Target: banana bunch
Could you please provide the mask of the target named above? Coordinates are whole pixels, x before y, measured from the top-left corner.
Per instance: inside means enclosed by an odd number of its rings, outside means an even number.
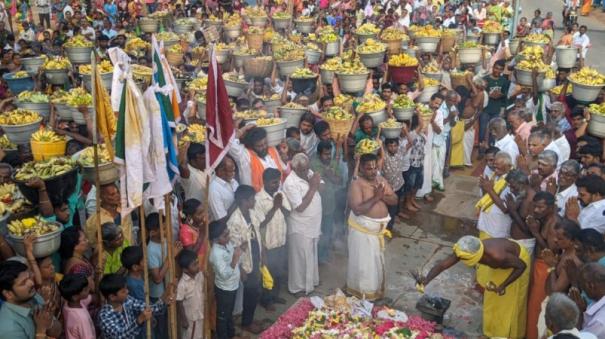
[[[308,50],[321,51],[321,49],[317,44],[310,42],[305,45],[305,49]]]
[[[21,181],[26,181],[34,177],[38,177],[44,180],[64,174],[74,169],[77,165],[76,161],[66,157],[54,157],[50,159],[42,161],[34,161],[26,163],[19,169],[17,171],[14,178]]]
[[[56,224],[45,221],[39,216],[31,218],[27,218],[19,220],[14,220],[9,223],[7,227],[10,233],[15,236],[20,237],[30,234],[34,234],[37,236],[39,236],[59,230],[59,228]]]
[[[262,7],[256,6],[252,6],[250,7],[246,7],[245,10],[246,15],[250,17],[266,17],[267,15],[265,11]]]
[[[289,19],[293,17],[288,13],[280,10],[281,11],[276,12],[273,14],[273,18],[280,19]]]
[[[39,130],[32,134],[31,139],[32,140],[38,142],[50,143],[54,143],[61,142],[65,140],[65,137],[57,134],[54,131],[43,128],[39,129]]]
[[[547,79],[555,79],[556,75],[555,71],[551,68],[549,68],[546,70],[545,77]]]
[[[102,60],[101,62],[97,64],[100,73],[103,74],[112,73],[113,71],[113,67],[112,63],[108,60]],[[92,72],[92,65],[88,64],[86,65],[80,65],[78,68],[80,74],[91,74]]]
[[[306,109],[305,107],[297,103],[293,102],[290,102],[282,106],[283,108],[294,109]]]
[[[268,115],[267,111],[261,110],[246,110],[244,111],[239,111],[234,114],[235,119],[252,120],[254,120],[262,118],[266,118]]]
[[[79,164],[84,167],[94,167],[94,146],[89,146],[82,151],[78,159]],[[99,165],[105,164],[113,162],[104,144],[99,144],[97,149],[98,159]]]
[[[57,89],[51,94],[50,98],[50,102],[54,104],[66,104],[69,96],[68,92],[61,89]]]
[[[330,31],[332,32],[322,33],[319,36],[319,41],[323,43],[328,43],[337,41],[339,39],[335,32],[334,31]]]
[[[341,107],[346,107],[352,105],[354,99],[352,96],[344,94],[338,94],[334,99],[334,105]]]
[[[231,15],[227,15],[227,13],[225,13],[224,20],[224,26],[229,28],[240,27],[241,23],[241,16],[237,13],[235,13]]]
[[[25,71],[18,71],[14,73],[12,78],[15,79],[17,79],[29,77],[29,74]]]
[[[248,33],[253,34],[262,34],[264,29],[256,26],[250,26],[248,29]]]
[[[393,103],[393,108],[406,109],[415,107],[415,104],[413,100],[406,95],[402,94],[397,96]]]
[[[310,69],[306,68],[297,68],[290,77],[293,79],[306,79],[315,78],[316,74],[311,71]]]
[[[247,46],[242,46],[233,52],[234,55],[239,55],[243,56],[248,55],[258,55],[259,53],[259,51],[255,49],[248,48]]]
[[[180,18],[175,21],[175,24],[181,25],[185,25],[192,24],[196,21],[195,20],[194,18]]]
[[[402,67],[417,66],[418,64],[418,59],[407,54],[403,53],[401,54],[394,55],[389,58],[388,65],[391,66],[398,67]]]
[[[372,23],[366,23],[357,28],[356,33],[362,35],[366,35],[377,34],[381,31],[380,30],[377,26]]]
[[[315,19],[314,17],[306,16],[299,16],[295,21],[307,22],[311,22],[315,21]]]
[[[547,35],[543,34],[532,33],[524,37],[525,42],[542,43],[547,43],[551,40],[550,39]]]
[[[262,100],[266,102],[267,101],[273,101],[280,100],[280,98],[281,98],[279,94],[274,93],[269,96],[264,95],[264,96],[261,97]]]
[[[440,84],[440,82],[438,80],[430,78],[425,78],[427,77],[423,78],[423,83],[424,87],[430,87],[439,86]]]
[[[135,37],[128,40],[125,45],[125,50],[128,52],[140,50],[145,50],[149,48],[150,48],[150,44],[142,39],[137,37]]]
[[[357,106],[356,111],[359,113],[370,113],[380,111],[386,108],[386,103],[378,95],[374,94],[366,94],[362,99],[361,103]]]
[[[556,86],[551,89],[550,90],[551,93],[558,96],[559,95],[560,95],[563,88],[563,85],[560,85]],[[568,86],[567,92],[570,93],[573,91],[573,86],[574,85],[570,84]]]
[[[342,61],[340,57],[334,57],[329,59],[322,64],[320,65],[320,69],[326,70],[329,71],[335,71],[341,67]]]
[[[172,32],[161,32],[157,34],[157,39],[160,41],[171,41],[178,40],[179,38],[177,34]]]
[[[5,150],[13,150],[17,149],[17,145],[11,142],[8,138],[6,134],[1,137],[0,138],[0,149]]]
[[[519,53],[527,60],[542,60],[544,53],[544,49],[540,46],[528,46],[523,48],[523,50]]]
[[[203,144],[205,142],[206,138],[206,127],[200,124],[192,124],[187,127],[186,132],[181,139],[182,142],[186,142],[197,143]]]
[[[498,33],[502,32],[503,29],[501,24],[495,21],[490,20],[486,20],[483,27],[482,32],[487,33]]]
[[[198,92],[205,92],[208,82],[208,78],[209,77],[205,76],[204,77],[196,78],[191,81],[188,86],[188,90],[192,90]]]
[[[71,64],[69,60],[63,57],[58,56],[60,57],[56,57],[50,58],[41,66],[45,70],[56,70],[69,69],[71,68]]]
[[[589,109],[592,114],[605,115],[605,103],[598,104],[594,104],[594,103],[589,105]]]
[[[166,10],[158,10],[148,15],[148,17],[153,18],[163,18],[169,15],[168,11]]]
[[[409,40],[408,36],[401,30],[398,29],[394,27],[388,27],[383,30],[380,36],[380,38],[384,41],[402,40],[404,41]]]
[[[292,61],[297,60],[304,59],[305,55],[304,54],[304,49],[298,45],[291,42],[286,42],[277,46],[274,43],[274,57],[276,61]]]
[[[469,74],[471,74],[473,73],[467,70],[463,71],[461,71],[456,69],[450,72],[451,76],[456,77],[465,77]]]
[[[346,121],[352,120],[354,118],[353,115],[348,112],[341,107],[339,106],[333,106],[328,108],[324,114],[325,119],[329,120]]]
[[[264,32],[263,36],[263,40],[264,42],[268,42],[272,41],[273,37],[275,34],[275,33],[272,27],[267,27]]]
[[[20,102],[41,103],[48,103],[49,101],[49,97],[45,94],[41,92],[35,91],[23,91],[18,95],[17,100]]]
[[[474,41],[466,41],[462,43],[459,48],[463,49],[466,48],[475,48],[480,47],[480,44],[478,42]]]
[[[402,126],[402,124],[393,118],[389,118],[389,119],[381,123],[380,122],[380,127],[383,128],[401,128]]]
[[[182,45],[178,43],[174,45],[173,45],[168,48],[168,52],[178,54],[184,53]]]
[[[80,87],[76,87],[69,91],[69,96],[66,103],[71,106],[74,107],[88,106],[92,105],[92,95],[84,89]]]
[[[417,103],[416,106],[417,111],[418,111],[421,116],[432,116],[433,112],[430,107],[426,105],[421,103]]]
[[[375,53],[384,52],[386,49],[386,45],[383,44],[373,39],[369,38],[363,44],[358,46],[357,49],[357,53],[364,54]]]
[[[226,80],[239,83],[246,84],[247,84],[246,79],[245,81],[245,76],[236,72],[229,72],[227,73],[223,73],[223,79]]]
[[[549,69],[549,66],[543,63],[542,60],[534,60],[536,61],[528,60],[521,60],[516,66],[517,69],[520,69],[526,71],[531,71],[535,68],[537,68],[539,73],[540,72],[547,72],[545,71]]]
[[[85,37],[81,35],[77,35],[67,40],[69,41],[65,42],[63,46],[67,48],[78,47],[92,47],[95,45]]]
[[[39,122],[42,118],[37,112],[21,109],[17,109],[1,114],[0,117],[0,125],[12,125],[14,126],[30,124],[35,122]]]
[[[336,70],[337,73],[350,75],[353,74],[367,74],[368,70],[358,57],[354,58],[344,58],[343,56],[341,66]]]
[[[278,124],[282,122],[282,119],[278,118],[260,118],[256,120],[255,124],[260,127],[269,126]]]
[[[415,32],[415,36],[418,37],[440,37],[442,33],[440,30],[436,30],[432,25],[426,25],[418,28]]]
[[[10,183],[0,184],[0,202],[5,210],[7,210],[13,214],[19,213],[30,207],[29,202],[24,199],[16,184]]]
[[[377,141],[376,141],[372,139],[362,139],[356,144],[355,149],[355,153],[360,155],[374,153],[380,148],[380,146]]]
[[[605,76],[597,71],[596,69],[588,67],[583,67],[580,71],[572,74],[568,77],[573,81],[585,85],[600,86],[605,85]]]
[[[438,65],[432,62],[427,64],[422,68],[422,72],[425,73],[439,73],[440,71],[440,69]]]
[[[153,72],[152,68],[146,66],[135,64],[130,65],[132,71],[135,78],[147,77],[151,77],[153,73]]]

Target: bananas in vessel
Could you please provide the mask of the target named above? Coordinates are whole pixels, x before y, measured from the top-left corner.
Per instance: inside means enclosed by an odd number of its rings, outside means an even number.
[[[502,32],[503,29],[501,24],[495,21],[490,20],[486,20],[482,29],[482,32],[487,33],[498,33]]]
[[[12,183],[0,184],[0,201],[2,212],[0,212],[0,215],[2,215],[7,211],[13,214],[19,213],[23,211],[30,206],[29,202],[24,199],[16,184]]]
[[[98,68],[100,73],[102,74],[111,73],[113,72],[113,67],[112,63],[108,60],[103,60],[97,64],[97,68]],[[82,74],[86,74],[88,75],[92,73],[92,65],[88,64],[86,65],[80,65],[79,68],[79,73]]]
[[[251,7],[246,7],[245,10],[246,15],[250,17],[266,17],[267,15],[263,8],[258,6],[253,6]]]
[[[439,73],[440,71],[439,66],[434,63],[428,63],[422,68],[422,72],[425,73]]]
[[[186,132],[181,139],[182,142],[186,142],[197,143],[203,144],[205,142],[206,138],[206,127],[200,124],[192,124],[187,127]]]
[[[257,126],[262,127],[274,125],[278,124],[282,122],[282,119],[278,118],[260,118],[256,120],[256,124]]]
[[[180,43],[179,45],[178,43],[169,47],[168,52],[178,54],[180,54],[184,52],[182,47]]]
[[[234,117],[237,119],[250,120],[254,120],[262,118],[266,118],[269,114],[264,110],[244,110],[246,111],[241,111],[235,112]]]
[[[60,228],[55,224],[44,220],[39,216],[23,219],[19,220],[13,220],[6,226],[11,234],[18,237],[23,237],[29,234],[34,234],[37,236],[41,236],[45,234],[57,231]]]
[[[227,27],[231,28],[240,27],[241,23],[241,18],[239,14],[235,13],[231,15],[227,15],[227,13],[225,13],[224,20],[224,26]]]
[[[306,109],[305,107],[297,103],[293,102],[290,102],[282,106],[283,108],[294,109]]]
[[[0,115],[0,125],[13,125],[11,126],[25,125],[37,122],[41,120],[41,116],[36,112],[31,111],[23,109],[15,109],[15,110],[4,113]]]
[[[74,107],[88,106],[92,105],[92,95],[84,89],[80,87],[77,87],[70,90],[66,103],[71,106]]]
[[[402,40],[409,40],[408,36],[401,30],[398,29],[394,27],[388,27],[383,30],[380,36],[381,39],[385,41]]]
[[[19,169],[17,171],[14,178],[21,181],[26,181],[33,178],[38,177],[44,180],[64,174],[72,170],[77,166],[76,161],[66,157],[54,157],[50,159],[42,161],[34,161],[26,163]]]
[[[380,122],[380,127],[383,128],[400,128],[402,127],[401,123],[394,119],[394,118],[390,118],[385,121],[381,123]]]
[[[67,40],[69,41],[65,42],[63,46],[67,48],[78,47],[92,47],[94,46],[93,42],[89,41],[87,38],[81,35],[77,35]]]
[[[28,73],[25,71],[18,71],[14,73],[12,79],[16,79],[25,78],[29,77],[29,73]]]
[[[51,94],[50,98],[50,102],[54,104],[66,104],[69,96],[68,92],[61,89],[57,89]]]
[[[559,85],[557,86],[556,86],[551,89],[550,90],[551,93],[555,95],[560,95],[563,88],[563,85]],[[573,90],[573,86],[574,85],[570,84],[568,86],[568,93],[572,92]]]
[[[222,75],[224,80],[245,84],[247,84],[246,79],[245,81],[245,76],[236,72],[227,72],[229,73],[225,73]]]
[[[417,111],[418,111],[421,116],[432,116],[433,112],[430,107],[425,104],[419,103],[417,103],[416,106]]]
[[[188,89],[196,91],[203,92],[206,90],[208,81],[207,75],[203,77],[201,77],[193,79],[188,85]]]
[[[417,28],[414,32],[415,33],[415,37],[440,37],[443,31],[437,30],[431,25],[424,25],[426,26],[421,26]]]
[[[316,74],[311,71],[310,69],[306,68],[297,68],[290,77],[294,79],[308,79],[315,78]]]
[[[67,58],[61,57],[57,57],[49,58],[41,67],[45,70],[67,70],[71,68],[71,64],[69,60]]]
[[[322,64],[320,65],[320,69],[326,70],[329,71],[336,71],[341,65],[342,61],[340,57],[334,57],[329,59]]]
[[[0,149],[7,150],[12,150],[17,149],[17,145],[13,143],[8,139],[7,135],[2,135],[4,136],[0,137]]]
[[[345,107],[351,105],[352,105],[354,99],[352,96],[345,94],[338,94],[334,99],[334,103],[336,106]]]
[[[373,153],[377,151],[380,147],[380,146],[377,141],[376,141],[372,139],[362,139],[356,144],[355,148],[355,152],[360,155]]]
[[[94,167],[94,146],[89,146],[82,151],[78,159],[79,164],[84,167]],[[104,144],[99,144],[97,149],[98,159],[99,165],[111,163],[113,162]]]
[[[289,19],[293,17],[289,14],[289,13],[282,11],[278,11],[273,14],[273,18],[280,19]]]
[[[596,69],[588,67],[583,67],[580,71],[572,74],[569,77],[571,80],[580,84],[594,86],[601,86],[605,85],[605,76],[597,71]]]
[[[550,39],[546,34],[542,34],[532,33],[523,38],[526,42],[541,43],[547,43],[551,40]]]
[[[61,142],[65,140],[65,137],[57,134],[54,131],[46,129],[40,129],[31,135],[31,140],[38,142],[52,143]]]
[[[386,49],[386,45],[377,41],[373,39],[369,38],[361,45],[357,47],[357,52],[361,54],[366,54],[384,52]]]
[[[589,109],[592,114],[605,115],[605,103],[598,104],[594,104],[594,103],[589,105]]]
[[[481,46],[478,42],[474,41],[464,41],[460,46],[461,49],[468,48],[476,48]]]
[[[394,55],[389,58],[388,64],[389,66],[400,67],[404,67],[417,66],[418,64],[418,59],[414,57],[404,53],[396,55]]]
[[[414,101],[404,94],[402,94],[397,96],[393,103],[393,108],[406,109],[407,109],[415,107],[415,105]]]
[[[366,23],[362,25],[356,30],[356,34],[365,35],[378,34],[380,31],[380,29],[375,25],[371,23]]]
[[[425,78],[427,77],[423,78],[423,83],[424,87],[430,87],[439,86],[440,84],[440,82],[438,80],[430,78]]]
[[[374,94],[364,95],[361,103],[357,106],[356,111],[359,113],[370,113],[380,111],[386,109],[386,103],[378,95]]]
[[[45,94],[41,92],[35,91],[23,91],[18,95],[17,99],[21,102],[40,103],[48,103],[49,101],[49,97]]]
[[[160,41],[171,41],[178,40],[179,38],[179,37],[176,33],[170,32],[161,32],[157,34],[157,39]]]
[[[348,112],[341,107],[337,106],[332,106],[327,109],[324,115],[325,119],[329,120],[348,121],[354,118],[353,115]]]

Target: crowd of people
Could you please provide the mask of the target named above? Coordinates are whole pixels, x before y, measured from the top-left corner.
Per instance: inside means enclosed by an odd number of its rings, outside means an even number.
[[[477,236],[467,235],[455,244],[452,255],[439,263],[425,276],[420,272],[415,277],[422,286],[459,261],[477,269],[477,283],[483,294],[483,334],[489,337],[528,338],[605,338],[605,143],[588,132],[591,115],[588,105],[605,103],[604,90],[593,103],[575,100],[567,76],[585,66],[591,44],[586,27],[573,22],[556,37],[554,13],[535,10],[533,18],[520,17],[515,28],[513,3],[508,0],[299,1],[165,1],[147,0],[71,2],[41,0],[13,2],[0,19],[1,72],[12,73],[23,70],[21,58],[64,55],[63,42],[80,35],[93,42],[99,59],[108,58],[111,49],[121,49],[135,36],[151,42],[151,34],[141,32],[137,20],[157,11],[167,11],[175,18],[193,17],[200,21],[260,5],[269,15],[290,10],[294,17],[313,16],[318,31],[331,26],[340,39],[342,51],[357,48],[356,28],[367,23],[408,33],[412,26],[432,25],[436,29],[459,29],[464,37],[480,33],[487,21],[503,26],[499,44],[486,48],[479,65],[461,65],[453,50],[422,53],[413,47],[421,67],[437,64],[442,75],[437,92],[426,102],[430,115],[416,113],[402,125],[399,137],[383,138],[379,124],[366,114],[356,114],[349,133],[337,134],[323,115],[343,97],[338,81],[323,84],[319,76],[313,91],[297,92],[290,77],[278,77],[275,67],[270,78],[252,78],[244,94],[231,98],[234,111],[266,110],[266,98],[276,95],[283,105],[293,102],[307,111],[277,146],[269,145],[266,129],[238,121],[226,155],[213,170],[206,168],[206,145],[194,142],[178,143],[178,177],[165,212],[146,200],[146,213],[121,214],[124,193],[115,182],[101,185],[79,180],[68,200],[53,201],[43,180],[33,178],[26,185],[38,192],[40,217],[63,225],[58,252],[46,257],[34,256],[35,235],[26,235],[20,250],[3,234],[0,239],[0,338],[145,338],[150,324],[154,338],[167,338],[175,325],[182,338],[207,338],[211,330],[218,339],[259,334],[268,326],[254,317],[258,304],[271,313],[288,293],[296,297],[312,295],[320,282],[319,265],[332,261],[335,248],[347,248],[346,294],[375,301],[385,297],[385,240],[398,219],[407,220],[431,204],[435,191],[444,191],[449,173],[466,167],[480,171]],[[511,49],[512,35],[519,39],[534,33],[549,36],[543,60],[555,69],[559,92],[539,90],[537,71],[532,72],[533,86],[519,86],[513,72],[521,46]],[[353,115],[364,97],[375,96],[386,103],[386,113],[393,118],[393,105],[400,95],[419,102],[423,89],[423,74],[408,83],[392,82],[386,63],[371,70],[366,89],[348,108]],[[69,139],[66,156],[75,155],[94,140],[90,114],[84,109],[87,125],[62,121],[52,112],[49,126]],[[0,185],[14,184],[14,171],[33,158],[28,145],[19,145],[16,154],[0,150]],[[173,71],[194,76],[202,72],[203,62],[192,63],[194,47],[208,47],[207,35],[198,29],[187,44],[186,62]],[[195,93],[182,89],[183,123],[205,123],[195,102]],[[560,68],[554,55],[555,46],[572,46],[578,49],[577,68]],[[15,98],[3,81],[0,87],[2,111],[13,108]],[[359,152],[355,145],[373,139],[380,147],[374,152]],[[151,54],[129,56],[135,63],[152,66]],[[178,267],[178,279],[168,282],[172,262]],[[462,83],[453,81],[452,73],[467,70]],[[166,310],[176,304],[176,325]],[[322,56],[318,64],[305,65],[315,73],[325,60]],[[273,288],[266,287],[267,274],[273,278]],[[36,87],[45,82],[38,73]],[[167,238],[169,224],[174,239]],[[168,257],[169,242],[175,251]]]

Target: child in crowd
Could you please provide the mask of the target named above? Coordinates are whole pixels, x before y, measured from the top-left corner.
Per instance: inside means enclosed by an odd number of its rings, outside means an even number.
[[[389,206],[389,213],[391,217],[387,227],[391,231],[395,221],[395,217],[398,216],[406,220],[409,216],[402,211],[400,213],[400,201],[404,194],[404,182],[403,173],[409,169],[410,165],[410,159],[408,153],[409,148],[413,145],[407,127],[404,123],[401,132],[400,138],[389,138],[385,139],[382,152],[383,156],[381,160],[381,172],[398,197],[398,201],[397,205]]]
[[[405,201],[404,205],[407,210],[411,212],[417,212],[421,207],[415,202],[416,192],[422,187],[423,181],[423,165],[425,154],[425,146],[427,141],[426,130],[424,127],[424,122],[416,113],[412,118],[408,140],[411,144],[409,151],[409,157],[410,165],[408,170],[403,173],[404,179]]]
[[[64,331],[66,339],[88,339],[96,337],[94,324],[87,307],[94,301],[90,292],[90,287],[86,276],[77,274],[67,274],[61,281],[59,285],[61,296],[65,299],[65,303],[63,307]]]
[[[121,254],[121,261],[123,266],[127,271],[126,280],[129,293],[132,297],[140,301],[145,301],[144,284],[143,274],[144,270],[143,251],[140,246],[130,246],[125,248]]]
[[[176,297],[178,307],[180,322],[180,326],[184,328],[183,338],[192,339],[202,339],[204,336],[204,277],[203,272],[200,271],[198,255],[196,252],[185,249],[179,253],[176,260],[183,273],[178,283]]]
[[[219,220],[209,223],[209,238],[213,243],[210,254],[209,260],[215,273],[214,282],[215,286],[216,310],[217,317],[216,324],[216,334],[218,339],[225,339],[235,337],[235,331],[233,319],[233,311],[235,304],[236,293],[239,286],[240,277],[239,260],[242,253],[240,246],[236,247],[230,242],[229,229],[224,221]]]
[[[173,288],[166,289],[160,298],[150,306],[130,296],[127,287],[126,278],[121,275],[115,274],[106,274],[100,281],[99,289],[107,303],[101,307],[98,316],[101,333],[104,338],[135,338],[140,332],[144,323],[151,320],[152,316],[157,316],[165,313],[165,306],[174,302],[173,292]]]
[[[206,226],[208,222],[208,215],[205,208],[199,200],[195,199],[189,199],[184,202],[182,211],[185,216],[184,222],[180,225],[179,238],[184,248],[197,253],[200,265],[200,270],[204,270],[203,265],[208,254],[208,245],[206,241],[207,237],[206,230]]]
[[[34,280],[37,291],[46,303],[50,303],[54,308],[54,315],[59,317],[61,310],[61,305],[62,301],[60,292],[57,284],[61,279],[63,275],[55,273],[55,269],[52,261],[51,256],[40,258],[35,258],[33,252],[33,243],[37,236],[30,234],[24,238],[24,244],[28,265],[30,269],[34,274]]]

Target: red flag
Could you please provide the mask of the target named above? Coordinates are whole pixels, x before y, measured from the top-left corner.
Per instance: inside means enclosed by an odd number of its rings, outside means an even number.
[[[222,71],[216,60],[215,50],[213,48],[211,61],[209,66],[206,99],[206,123],[207,129],[206,152],[206,169],[213,170],[222,160],[228,151],[231,142],[235,135],[233,116],[224,82],[221,75]]]

